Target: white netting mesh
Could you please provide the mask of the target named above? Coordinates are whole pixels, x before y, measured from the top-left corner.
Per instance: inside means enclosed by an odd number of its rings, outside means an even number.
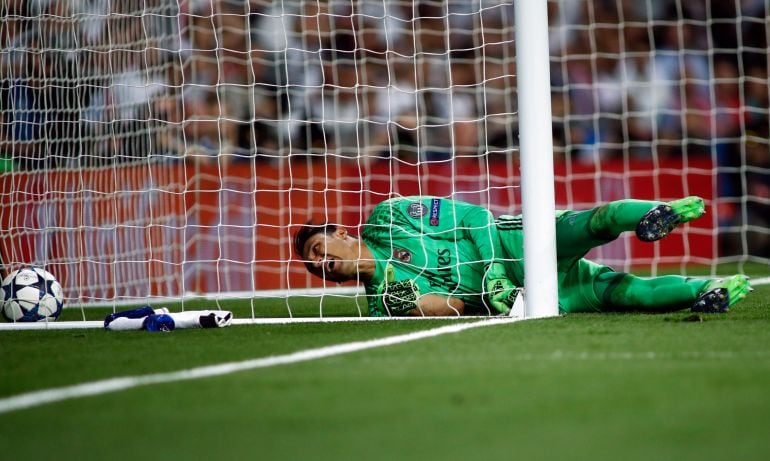
[[[685,1],[567,1],[551,2],[551,49],[554,128],[557,155],[563,157],[565,184],[585,183],[583,189],[567,189],[567,202],[577,207],[628,196],[669,199],[681,194],[703,195],[709,202],[710,218],[696,223],[684,241],[648,255],[654,263],[679,263],[757,260],[767,262],[770,252],[770,237],[768,233],[770,166],[768,151],[768,39],[767,18],[770,11],[767,0],[731,2]],[[617,264],[634,264],[638,255],[627,240],[599,254]]]
[[[488,206],[496,213],[515,213],[519,203],[513,10],[512,1],[320,2],[108,0],[8,1],[0,4],[1,147],[4,172],[0,174],[0,258],[6,271],[24,264],[44,265],[63,282],[69,303],[175,297],[188,293],[223,293],[319,286],[293,259],[290,247],[292,229],[312,215],[355,228],[364,222],[373,205],[392,195],[427,194],[454,197]],[[624,196],[665,200],[696,193],[709,201],[711,216],[663,243],[643,248],[625,238],[593,255],[615,266],[704,263],[769,260],[770,162],[768,155],[768,1],[715,2],[562,0],[549,2],[554,133],[556,149],[557,207],[583,208]]]

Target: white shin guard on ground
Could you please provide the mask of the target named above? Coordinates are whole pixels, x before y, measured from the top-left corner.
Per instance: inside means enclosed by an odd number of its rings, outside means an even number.
[[[215,310],[185,311],[183,312],[171,313],[166,308],[154,309],[154,315],[165,314],[172,318],[174,323],[174,328],[182,329],[197,328],[206,328],[225,327],[230,325],[233,317],[231,311]],[[143,329],[147,316],[138,318],[118,317],[113,319],[104,327],[110,330],[116,331],[135,330],[139,330]]]
[[[128,317],[119,317],[115,318],[105,325],[105,328],[110,330],[117,331],[136,330],[140,330],[143,328],[144,322],[147,317],[132,318]],[[153,313],[157,315],[162,314],[168,314],[169,310],[166,308],[160,308],[156,309],[153,309]]]
[[[200,311],[187,311],[168,314],[174,321],[176,328],[184,329],[189,328],[201,328],[224,327],[230,325],[232,318],[232,313],[228,311],[214,310],[204,310]]]

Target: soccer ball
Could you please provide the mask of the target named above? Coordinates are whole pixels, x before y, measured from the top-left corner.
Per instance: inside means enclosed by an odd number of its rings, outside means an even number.
[[[52,274],[42,269],[29,267],[14,271],[2,281],[2,314],[8,321],[19,322],[53,321],[59,316],[63,307],[63,291],[61,286]]]

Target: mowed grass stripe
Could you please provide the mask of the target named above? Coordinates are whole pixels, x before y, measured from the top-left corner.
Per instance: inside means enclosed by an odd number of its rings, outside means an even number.
[[[31,392],[0,399],[0,414],[70,399],[103,394],[148,385],[198,379],[229,374],[248,370],[308,361],[380,347],[404,343],[480,327],[515,322],[521,319],[509,318],[493,318],[471,323],[460,323],[399,335],[370,340],[347,343],[300,351],[284,355],[259,358],[235,362],[224,363],[165,373],[113,378],[69,386]]]

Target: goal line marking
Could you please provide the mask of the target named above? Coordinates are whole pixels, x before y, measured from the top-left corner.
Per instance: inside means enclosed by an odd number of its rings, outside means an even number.
[[[411,321],[415,322],[433,320],[458,320],[490,319],[491,316],[474,316],[414,317],[410,316],[400,317],[312,317],[236,318],[232,319],[232,325],[266,325],[306,323],[330,323],[365,322]],[[9,330],[54,330],[77,329],[104,329],[104,321],[81,320],[77,321],[58,321],[51,321],[4,323],[0,321],[0,331]],[[209,310],[217,310],[214,306]]]
[[[371,340],[347,343],[300,351],[284,355],[259,358],[236,362],[230,362],[171,372],[113,378],[74,385],[34,391],[0,399],[0,414],[76,398],[99,395],[149,385],[219,376],[249,370],[308,361],[370,349],[404,343],[484,326],[497,325],[525,320],[515,317],[494,317],[479,321],[449,325],[422,331]],[[625,355],[611,354],[600,357],[581,356],[577,359],[600,359],[657,358],[653,355]],[[757,285],[769,283],[770,277],[765,277],[754,281]],[[561,359],[565,356],[559,352],[546,359]],[[531,360],[535,357],[521,356],[517,360]],[[713,358],[722,358],[717,355]]]
[[[510,317],[497,317],[480,321],[454,324],[411,333],[369,340],[346,343],[299,351],[287,354],[205,366],[172,372],[120,377],[49,389],[34,391],[0,399],[0,414],[81,397],[94,396],[148,385],[198,379],[225,375],[243,371],[315,360],[370,349],[405,343],[485,326],[498,325],[516,322],[523,319]]]
[[[362,286],[344,286],[340,287],[332,287],[297,289],[254,290],[250,291],[232,291],[208,294],[186,292],[181,298],[187,301],[194,301],[198,300],[211,301],[272,298],[286,299],[292,297],[321,297],[325,296],[347,298],[356,298],[365,296],[365,291]],[[86,309],[110,307],[115,309],[119,307],[138,306],[144,304],[161,304],[165,302],[172,303],[179,302],[181,297],[169,296],[158,296],[154,297],[129,299],[97,300],[85,302],[74,302],[67,305],[71,308],[82,308]],[[770,277],[750,278],[752,286],[756,286],[770,284]],[[729,277],[729,275],[715,275],[716,278]]]
[[[232,320],[232,325],[256,325],[302,323],[318,323],[380,321],[392,321],[396,320],[411,321],[422,321],[428,319],[424,317],[285,317],[269,318],[254,317],[250,318],[236,318]],[[90,329],[103,328],[103,321],[90,321],[81,320],[77,321],[61,321],[20,323],[10,323],[0,322],[0,331],[13,330],[80,329]],[[757,286],[770,284],[770,277],[750,278],[751,286]],[[488,316],[477,316],[475,317],[463,317],[467,319],[488,319]],[[443,317],[447,319],[457,319],[457,317]],[[218,309],[213,306],[209,309]]]

